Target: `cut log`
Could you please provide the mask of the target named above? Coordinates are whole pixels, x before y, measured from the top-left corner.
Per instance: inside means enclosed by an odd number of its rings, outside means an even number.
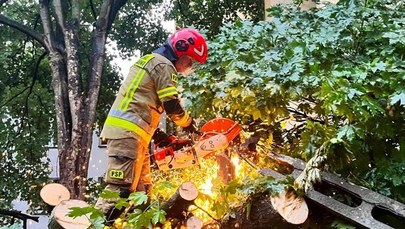
[[[85,207],[89,206],[86,202],[79,200],[64,200],[58,205],[54,208],[51,214],[48,226],[49,229],[87,229],[91,224],[89,220],[88,221],[88,216],[82,216],[74,218],[68,217],[67,214],[71,211],[70,208],[75,207]]]
[[[186,220],[186,228],[189,229],[201,229],[203,226],[203,221],[199,218],[195,216],[192,216]]]
[[[306,219],[308,211],[306,205],[303,208],[303,201],[299,198],[292,201],[290,196],[275,198],[264,194],[253,197],[253,198],[249,203],[250,207],[246,205],[236,209],[236,214],[232,217],[230,216],[220,222],[219,228],[229,229],[232,228],[248,228],[263,229],[276,228],[291,229],[302,228],[303,224],[293,224],[288,222],[278,211],[281,211],[290,221],[297,222],[302,221],[302,217]],[[215,228],[216,224],[205,225],[204,228]],[[274,208],[272,202],[273,198],[274,204],[277,209]]]
[[[61,184],[56,183],[52,183],[46,185],[41,189],[40,194],[41,199],[46,203],[51,206],[55,206],[65,200],[69,200],[70,198],[70,193],[66,187]]]
[[[199,193],[197,188],[193,182],[188,181],[183,183],[182,183],[176,191],[175,193],[167,202],[163,203],[161,209],[165,211],[167,213],[166,216],[168,218],[175,218],[181,220],[185,220],[188,207],[193,204]]]
[[[273,208],[288,222],[292,224],[301,224],[305,222],[308,217],[309,212],[308,207],[306,203],[304,198],[297,196],[294,192],[290,191],[291,192],[284,192],[279,195],[270,198]]]

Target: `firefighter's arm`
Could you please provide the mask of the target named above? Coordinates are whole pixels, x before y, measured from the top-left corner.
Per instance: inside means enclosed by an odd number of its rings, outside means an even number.
[[[193,120],[191,116],[183,109],[178,98],[174,98],[163,102],[163,106],[165,111],[169,118],[179,126],[185,128],[186,128],[193,124]]]
[[[178,96],[178,92],[176,88],[177,78],[177,73],[174,66],[166,64],[162,64],[156,67],[157,74],[155,75],[155,79],[157,94],[163,105],[164,110],[170,119],[177,125],[181,127],[185,130],[189,132],[194,132],[195,130],[193,123],[194,123],[188,112],[184,110],[180,103]]]

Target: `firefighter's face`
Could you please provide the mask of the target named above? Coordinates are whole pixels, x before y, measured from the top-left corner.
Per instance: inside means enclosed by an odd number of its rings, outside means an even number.
[[[176,70],[183,75],[186,76],[194,72],[196,64],[194,63],[197,61],[195,61],[190,57],[186,55],[182,55],[175,64]]]

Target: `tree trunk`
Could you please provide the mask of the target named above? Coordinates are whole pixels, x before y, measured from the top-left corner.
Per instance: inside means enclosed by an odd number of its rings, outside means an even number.
[[[92,52],[90,58],[90,68],[87,91],[83,84],[81,66],[81,58],[79,53],[80,37],[80,1],[73,1],[71,7],[71,14],[68,20],[66,17],[66,7],[62,1],[52,1],[54,11],[50,11],[50,1],[40,0],[41,19],[44,27],[44,43],[50,57],[50,65],[52,72],[52,85],[55,96],[55,103],[58,139],[60,182],[68,188],[72,199],[84,199],[86,192],[85,188],[88,174],[88,167],[92,142],[93,125],[94,121],[104,60],[106,38],[110,27],[117,13],[128,0],[103,1],[95,26],[92,41]],[[52,15],[56,21],[50,21]],[[57,28],[54,32],[53,23]]]
[[[254,196],[247,204],[236,209],[236,213],[235,216],[226,218],[219,224],[212,223],[204,226],[205,229],[212,228],[222,228],[226,229],[235,228],[244,228],[267,229],[271,228],[290,229],[302,228],[308,216],[308,209],[303,199],[290,194],[282,194],[278,197],[272,197],[267,194]],[[295,222],[295,225],[286,221]]]

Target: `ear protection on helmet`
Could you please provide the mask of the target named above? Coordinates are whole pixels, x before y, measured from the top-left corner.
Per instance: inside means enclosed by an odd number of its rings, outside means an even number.
[[[188,42],[185,40],[178,40],[175,45],[176,50],[185,52],[186,51],[188,50],[189,46]]]

